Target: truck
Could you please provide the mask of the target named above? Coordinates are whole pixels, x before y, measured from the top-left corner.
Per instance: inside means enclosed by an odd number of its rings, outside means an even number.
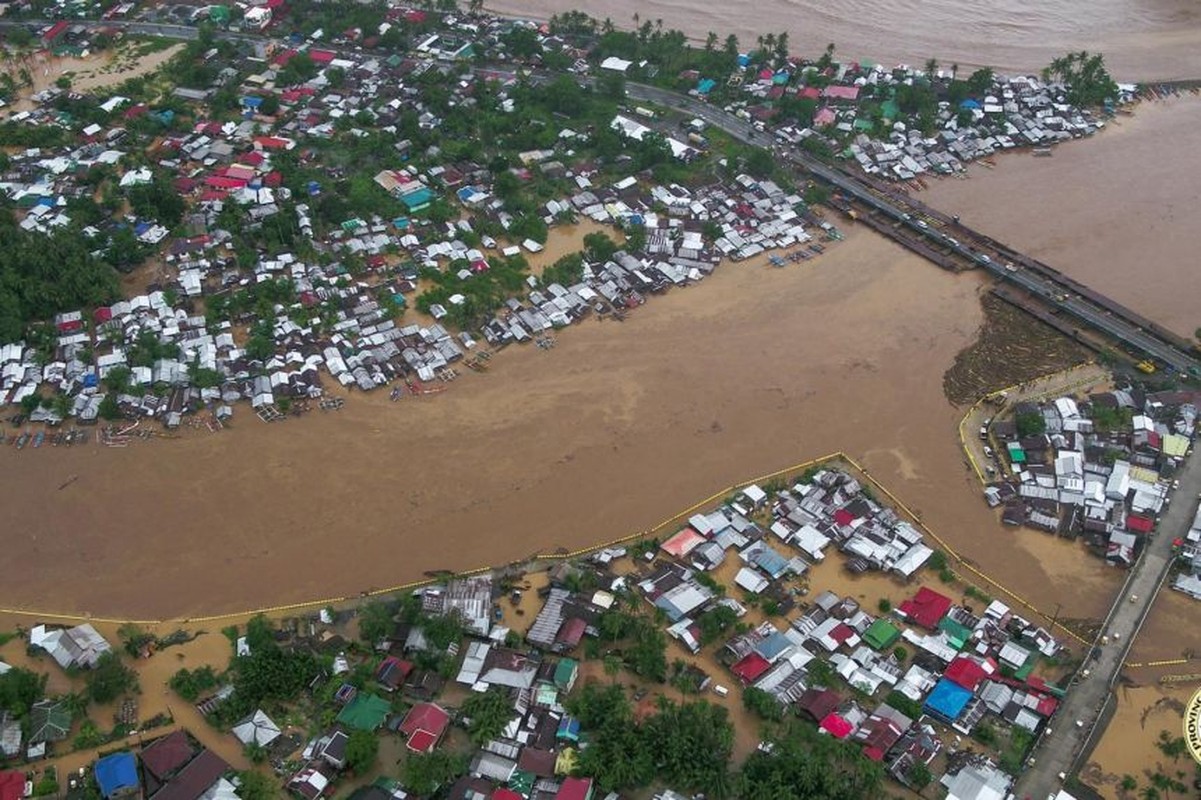
[[[657,116],[654,111],[644,107],[639,106],[634,109],[636,115],[649,119],[653,119]]]

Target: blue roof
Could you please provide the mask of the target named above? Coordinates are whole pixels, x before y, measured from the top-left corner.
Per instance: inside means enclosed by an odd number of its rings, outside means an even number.
[[[777,631],[759,642],[753,649],[769,661],[774,661],[779,655],[792,646],[792,642],[781,632]]]
[[[788,559],[768,546],[765,546],[753,556],[753,562],[772,578],[777,578],[784,573],[788,565]]]
[[[749,54],[740,54],[737,59],[737,64],[742,67],[748,66],[750,62],[750,58]]]
[[[136,758],[131,752],[119,752],[100,759],[96,762],[94,769],[94,776],[102,794],[107,798],[112,796],[121,790],[139,787]]]
[[[579,721],[573,717],[569,716],[565,716],[561,720],[559,724],[556,736],[561,739],[566,738],[574,740],[578,740],[581,726]]]
[[[459,199],[465,201],[477,192],[477,189],[473,186],[464,186],[457,191],[457,195]]]
[[[263,97],[257,96],[245,96],[241,98],[241,105],[253,108],[258,108],[263,103]]]
[[[969,99],[964,99],[960,104],[960,109],[981,109],[981,104],[975,100]]]
[[[707,94],[717,85],[715,80],[706,78],[701,80],[698,84],[697,91],[702,94]]]
[[[936,685],[924,703],[924,708],[931,713],[944,720],[950,722],[956,720],[972,697],[972,692],[943,677]]]

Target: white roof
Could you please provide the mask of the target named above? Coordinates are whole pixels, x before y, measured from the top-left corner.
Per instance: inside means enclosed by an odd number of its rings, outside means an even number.
[[[235,725],[232,730],[234,736],[245,745],[256,744],[260,746],[267,746],[281,735],[279,727],[260,708],[251,715]]]

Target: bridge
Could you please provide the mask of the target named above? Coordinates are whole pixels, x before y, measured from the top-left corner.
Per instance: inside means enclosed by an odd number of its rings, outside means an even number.
[[[896,187],[833,167],[798,148],[770,142],[768,135],[755,129],[750,123],[705,102],[658,87],[629,83],[626,90],[630,98],[669,107],[700,119],[747,144],[770,147],[777,156],[836,190],[834,203],[845,211],[860,210],[863,221],[922,256],[950,269],[954,264],[987,271],[1010,289],[1007,298],[1072,336],[1082,328],[1099,332],[1132,351],[1180,373],[1201,376],[1201,360],[1186,340],[1049,266],[960,223],[957,219],[935,210],[899,191]],[[1070,317],[1077,329],[1060,321]]]

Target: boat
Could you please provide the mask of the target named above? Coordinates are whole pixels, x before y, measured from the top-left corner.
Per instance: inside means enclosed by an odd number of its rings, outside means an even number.
[[[1032,149],[1032,154],[1036,157],[1048,157],[1052,156],[1052,149],[1049,147],[1036,147]]]
[[[15,447],[19,450],[23,449],[29,441],[31,437],[29,433],[25,432],[18,436],[15,442]]]

